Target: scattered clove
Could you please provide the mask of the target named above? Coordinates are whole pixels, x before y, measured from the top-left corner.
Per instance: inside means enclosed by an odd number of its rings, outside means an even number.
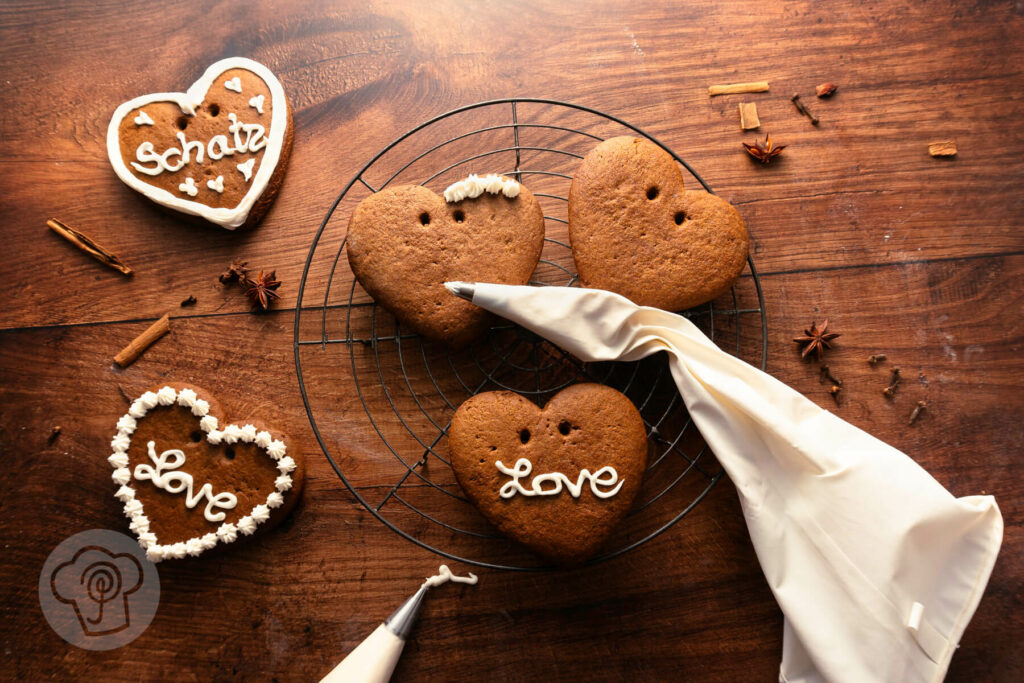
[[[819,124],[819,119],[810,112],[805,105],[801,102],[799,93],[794,93],[791,99],[799,112],[808,117],[811,123],[816,126]]]
[[[54,443],[59,436],[62,430],[62,426],[54,426],[47,440],[47,444],[50,445]]]
[[[878,363],[886,360],[887,356],[884,354],[874,354],[868,357],[868,363],[874,366]]]
[[[890,384],[883,390],[883,394],[890,399],[894,397],[896,388],[901,380],[899,368],[893,368],[890,380]]]
[[[248,271],[246,261],[233,261],[230,265],[218,278],[222,284],[227,284],[233,282],[240,282],[246,278]]]
[[[833,384],[829,391],[832,396],[837,406],[839,405],[839,394],[841,390],[840,386]]]
[[[842,386],[843,382],[832,374],[830,368],[827,364],[823,364],[820,369],[820,383],[824,384],[826,380],[835,385]]]
[[[837,90],[837,85],[831,82],[827,82],[816,86],[816,97],[823,98],[831,97]]]
[[[194,295],[190,295],[181,302],[180,306],[185,307],[194,305],[198,302]]]
[[[908,425],[912,425],[917,420],[923,410],[924,411],[927,407],[927,402],[923,400],[919,400],[916,405],[911,414],[908,421]]]

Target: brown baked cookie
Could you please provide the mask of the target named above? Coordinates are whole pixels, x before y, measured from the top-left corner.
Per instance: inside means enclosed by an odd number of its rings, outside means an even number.
[[[217,546],[268,530],[282,520],[294,506],[304,482],[303,461],[298,454],[288,455],[285,442],[252,424],[228,424],[216,402],[193,388],[177,385],[146,392],[132,403],[127,414],[119,419],[108,461],[114,469],[112,479],[119,487],[115,496],[123,505],[132,530],[152,561],[198,555]]]
[[[522,285],[528,282],[538,262],[544,239],[544,215],[532,192],[510,179],[497,176],[473,177],[455,184],[445,193],[454,201],[448,201],[425,187],[406,185],[385,189],[364,199],[354,210],[348,226],[347,251],[352,271],[369,294],[403,323],[423,335],[457,348],[464,346],[485,331],[493,318],[486,311],[450,294],[442,283],[453,280]]]
[[[637,303],[672,311],[686,309],[713,299],[730,288],[745,266],[749,247],[748,232],[738,212],[727,202],[704,191],[685,191],[682,173],[670,155],[649,141],[626,136],[603,141],[584,158],[572,181],[568,202],[570,239],[574,259],[582,286],[614,291]]]
[[[229,58],[213,64],[185,93],[159,93],[140,96],[117,107],[107,131],[107,152],[116,173],[126,184],[163,208],[195,216],[230,230],[252,227],[264,216],[282,182],[292,144],[292,116],[281,84],[265,66],[244,58]]]
[[[517,393],[500,391],[479,394],[465,401],[455,413],[449,433],[451,463],[458,481],[472,503],[503,533],[557,564],[572,566],[594,555],[630,507],[642,483],[647,461],[647,438],[642,418],[626,395],[600,384],[576,384],[556,394],[542,410]]]

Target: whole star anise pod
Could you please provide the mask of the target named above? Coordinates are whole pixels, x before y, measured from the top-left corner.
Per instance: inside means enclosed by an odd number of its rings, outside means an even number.
[[[253,307],[263,310],[268,310],[271,301],[280,298],[275,290],[281,286],[282,282],[276,279],[276,270],[267,274],[261,269],[255,278],[250,278],[246,276],[242,282],[246,294],[252,302]]]
[[[805,358],[813,352],[817,352],[817,357],[819,361],[821,360],[825,349],[831,348],[830,342],[841,335],[837,333],[825,333],[829,322],[827,318],[819,329],[813,320],[810,328],[803,331],[805,336],[794,338],[793,341],[800,344],[805,345],[802,350],[801,357]]]
[[[236,281],[244,283],[248,273],[247,262],[243,261],[233,261],[229,267],[219,277],[219,281],[224,284],[230,283]]]
[[[755,139],[754,144],[742,143],[746,151],[753,157],[764,164],[770,163],[771,159],[779,155],[787,145],[774,145],[770,137],[770,134],[766,134],[766,139],[762,141]]]

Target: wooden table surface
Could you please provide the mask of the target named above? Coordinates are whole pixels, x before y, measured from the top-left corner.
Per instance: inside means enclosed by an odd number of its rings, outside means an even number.
[[[378,149],[423,120],[466,103],[511,96],[565,99],[614,114],[655,135],[685,158],[746,220],[766,302],[768,372],[911,456],[956,495],[994,494],[1006,522],[1003,547],[987,591],[949,669],[951,681],[1014,681],[1024,679],[1024,488],[1022,476],[1024,207],[1024,11],[1020,2],[949,3],[609,2],[101,2],[8,2],[0,6],[0,59],[4,114],[0,121],[0,207],[6,302],[0,315],[0,641],[0,677],[20,679],[317,679],[379,623],[442,560],[378,523],[341,484],[315,440],[299,391],[292,347],[298,284],[315,231],[340,189]],[[395,680],[777,680],[783,622],[756,561],[732,485],[724,478],[678,526],[618,559],[570,572],[520,573],[481,569],[478,587],[449,587],[430,598]],[[162,598],[153,625],[131,645],[102,654],[75,649],[50,630],[39,609],[36,580],[45,557],[66,536],[94,527],[128,531],[109,478],[108,441],[128,396],[165,381],[193,382],[213,392],[234,416],[255,416],[285,432],[309,465],[303,501],[286,524],[258,540],[206,558],[160,564]],[[114,177],[103,142],[112,109],[137,94],[183,89],[220,57],[252,57],[276,71],[294,107],[294,147],[286,180],[273,208],[258,229],[241,235],[185,222],[155,210]],[[333,402],[331,450],[359,475],[368,498],[389,485],[386,449],[359,402],[347,360],[340,353],[317,366],[333,378],[318,399]],[[846,382],[838,408],[790,339],[812,320],[827,317],[842,335],[827,361]],[[233,258],[278,271],[282,298],[270,315],[252,315],[240,290],[220,286],[216,277]],[[777,164],[762,168],[743,154],[736,106],[756,101],[764,131],[788,147]],[[45,228],[55,216],[114,249],[137,270],[130,280],[84,256]],[[127,369],[112,365],[114,353],[169,309],[173,330]],[[881,397],[887,371],[865,362],[871,353],[885,353],[907,378],[894,401]],[[770,93],[708,98],[708,84],[770,80]],[[956,139],[956,159],[930,158],[929,141]],[[813,128],[788,101],[798,91],[822,121]],[[817,101],[813,87],[827,80],[840,85],[835,98]],[[332,286],[346,293],[352,277],[343,258]],[[918,399],[930,404],[916,425],[906,423]],[[386,417],[384,398],[370,391],[371,410]],[[760,363],[756,342],[740,354]],[[310,286],[323,288],[325,272],[316,271]]]

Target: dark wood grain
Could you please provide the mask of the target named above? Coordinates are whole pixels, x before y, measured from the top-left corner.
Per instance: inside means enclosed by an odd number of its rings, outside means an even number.
[[[0,317],[0,546],[0,672],[14,679],[148,678],[310,680],[323,675],[439,563],[439,558],[392,533],[357,504],[326,461],[311,431],[298,389],[292,345],[299,278],[316,229],[342,186],[381,146],[430,116],[470,102],[505,96],[552,97],[606,110],[648,130],[684,157],[748,221],[767,306],[769,371],[827,408],[908,453],[956,495],[994,493],[1007,523],[1003,548],[985,597],[953,660],[949,681],[1014,681],[1023,678],[1024,482],[1021,471],[1024,271],[1024,14],[1019,3],[666,3],[469,3],[434,3],[73,3],[13,2],[0,6],[0,49],[6,114],[0,118],[0,228],[5,244],[6,302]],[[777,680],[782,618],[760,573],[731,484],[723,479],[680,525],[619,559],[571,572],[529,574],[482,571],[478,588],[450,587],[430,598],[395,680]],[[126,528],[112,495],[105,450],[125,398],[161,381],[193,382],[209,389],[235,417],[253,415],[289,434],[310,465],[307,490],[289,521],[262,539],[198,561],[161,564],[161,608],[147,632],[131,645],[108,653],[88,653],[65,644],[45,623],[36,598],[37,571],[55,544],[84,528]],[[210,62],[237,53],[265,62],[279,75],[295,109],[293,162],[277,200],[261,227],[242,235],[190,224],[156,211],[115,179],[102,144],[114,106],[143,92],[186,88]],[[345,435],[331,446],[362,496],[380,500],[394,482],[394,467],[354,390],[350,365],[311,346],[301,356],[329,433]],[[845,384],[838,408],[789,339],[812,320],[828,317],[842,336],[828,361]],[[239,289],[222,287],[215,277],[236,257],[276,271],[285,282],[276,312],[252,316]],[[764,131],[789,147],[776,165],[756,166],[742,152],[736,104],[755,100]],[[45,229],[55,216],[113,249],[137,270],[130,280],[88,259]],[[113,366],[112,355],[168,309],[173,329],[125,371]],[[347,216],[345,204],[311,265],[307,306],[317,305]],[[907,377],[894,402],[881,397],[888,366],[870,367],[865,358],[882,351]],[[707,98],[708,84],[769,79],[770,93]],[[956,138],[960,154],[951,161],[928,157],[928,141]],[[351,276],[342,258],[328,303],[346,302]],[[751,325],[741,334],[740,356],[759,362],[759,337]],[[798,90],[822,121],[815,129],[788,102]],[[840,85],[832,100],[814,99],[813,87],[828,79]],[[919,398],[930,407],[913,427],[906,419]],[[368,392],[372,412],[388,410],[384,397]],[[307,310],[299,333],[320,334]],[[178,306],[190,293],[199,300],[193,309]],[[549,222],[549,235],[561,238],[565,227]]]

